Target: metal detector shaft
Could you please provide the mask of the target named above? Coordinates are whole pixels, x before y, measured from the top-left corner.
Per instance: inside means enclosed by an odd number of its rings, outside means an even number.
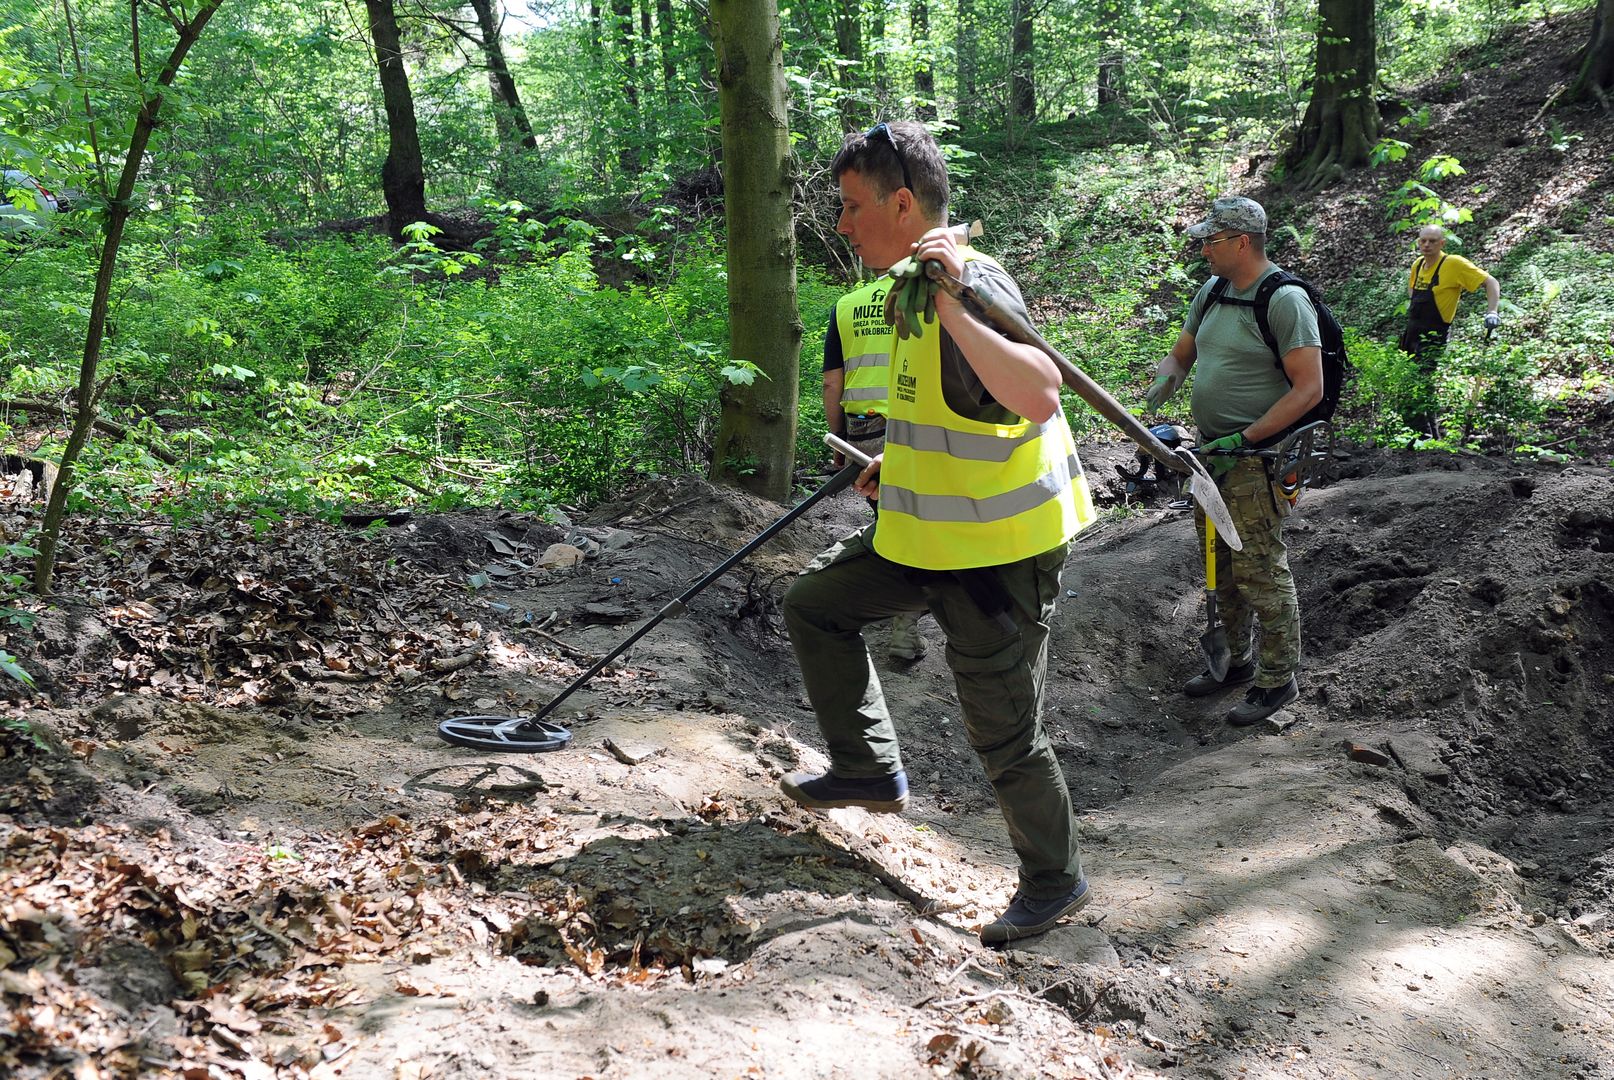
[[[532,721],[541,720],[654,628],[669,617],[683,613],[690,601],[738,563],[819,502],[850,486],[864,468],[864,464],[850,463],[839,471],[817,491],[803,500],[765,530],[665,606],[534,715]]]

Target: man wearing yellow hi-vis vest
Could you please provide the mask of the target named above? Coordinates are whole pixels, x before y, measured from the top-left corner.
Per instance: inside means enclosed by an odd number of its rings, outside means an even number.
[[[799,577],[784,597],[784,617],[830,757],[830,772],[785,776],[781,789],[799,804],[812,808],[861,807],[878,812],[901,812],[909,792],[893,723],[860,630],[897,613],[931,611],[944,633],[967,737],[994,789],[1020,863],[1018,886],[1005,912],[981,929],[981,941],[994,945],[1042,933],[1088,902],[1068,787],[1041,720],[1049,628],[1070,539],[1095,519],[1091,497],[1060,403],[1061,376],[1043,352],[1010,341],[971,316],[944,292],[931,291],[926,315],[904,323],[888,360],[886,450],[859,478],[856,489],[879,500],[876,524],[824,551]],[[894,266],[906,258],[937,261],[953,277],[988,282],[1003,304],[1024,306],[1017,287],[998,263],[956,242],[946,223],[948,180],[939,149],[922,124],[892,121],[847,138],[831,166],[843,201],[838,228],[867,266]]]
[[[889,360],[895,341],[894,328],[884,320],[885,299],[894,282],[882,272],[880,276],[838,299],[824,343],[823,403],[828,428],[871,457],[883,452],[886,424]],[[914,661],[924,658],[928,645],[918,626],[919,617],[908,612],[893,616],[886,651],[893,660]],[[844,464],[836,454],[836,468]]]

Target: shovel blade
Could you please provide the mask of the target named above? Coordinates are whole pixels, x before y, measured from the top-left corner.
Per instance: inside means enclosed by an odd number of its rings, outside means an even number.
[[[1231,653],[1224,626],[1220,624],[1217,612],[1216,593],[1207,589],[1207,629],[1200,639],[1200,646],[1208,671],[1217,682],[1225,681],[1231,664]]]
[[[1202,635],[1199,642],[1207,670],[1216,681],[1220,682],[1226,680],[1231,664],[1231,655],[1225,628],[1218,624],[1213,626]]]
[[[1243,544],[1226,505],[1214,480],[1197,457],[1187,450],[1179,448],[1174,454],[1189,465],[1189,494],[1214,525],[1218,537],[1234,550],[1242,550]]]

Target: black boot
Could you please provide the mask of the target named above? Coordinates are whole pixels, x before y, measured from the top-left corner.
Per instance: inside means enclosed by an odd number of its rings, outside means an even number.
[[[1267,718],[1298,698],[1298,686],[1295,677],[1291,676],[1287,682],[1279,686],[1270,688],[1254,687],[1248,692],[1245,702],[1231,709],[1225,718],[1232,726],[1249,726]]]
[[[1256,671],[1256,663],[1251,659],[1230,666],[1225,678],[1217,681],[1208,670],[1200,673],[1187,681],[1183,687],[1183,691],[1188,697],[1197,698],[1207,696],[1227,688],[1249,681],[1254,678]]]

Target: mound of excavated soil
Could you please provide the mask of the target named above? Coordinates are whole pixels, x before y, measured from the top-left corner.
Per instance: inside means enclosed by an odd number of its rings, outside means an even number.
[[[219,543],[172,535],[98,549],[77,561],[31,652],[10,646],[49,677],[54,703],[13,709],[1,732],[0,995],[10,1012],[0,1067],[30,1078],[65,1069],[251,1077],[1046,1076],[1532,1076],[1614,1077],[1614,880],[1610,630],[1614,488],[1607,470],[1357,453],[1332,485],[1306,494],[1288,532],[1305,615],[1302,699],[1255,732],[1221,723],[1229,699],[1186,700],[1176,687],[1195,670],[1203,588],[1188,515],[1156,505],[1110,514],[1075,544],[1053,630],[1047,720],[1078,803],[1094,904],[1071,924],[1018,950],[983,950],[974,932],[1007,902],[1014,876],[1003,824],[964,737],[938,631],[923,662],[879,665],[910,767],[915,803],[904,817],[800,811],[777,794],[778,775],[825,762],[777,616],[778,594],[813,552],[867,519],[861,499],[838,497],[700,595],[559,708],[575,739],[558,754],[490,754],[447,746],[433,726],[450,713],[530,713],[784,510],[695,480],[642,491],[557,531],[585,561],[539,566],[555,531],[488,515],[419,520],[371,535],[309,524],[266,538],[218,527]],[[1114,450],[1085,454],[1096,477]],[[100,628],[77,648],[71,626]]]

